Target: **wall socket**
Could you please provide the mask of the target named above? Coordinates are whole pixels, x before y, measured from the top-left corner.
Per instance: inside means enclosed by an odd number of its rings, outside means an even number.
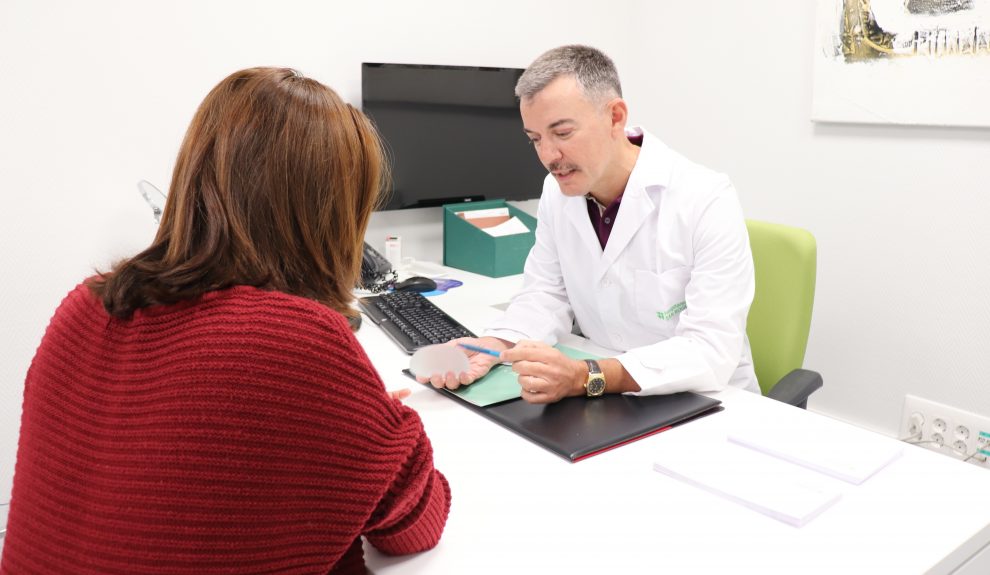
[[[990,468],[990,418],[911,395],[906,395],[899,434],[901,439],[982,467]]]

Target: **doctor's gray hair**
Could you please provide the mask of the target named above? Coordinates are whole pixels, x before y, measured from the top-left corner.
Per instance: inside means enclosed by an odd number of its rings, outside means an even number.
[[[622,96],[621,86],[615,65],[609,57],[597,49],[581,45],[568,45],[549,50],[537,58],[520,77],[515,88],[516,97],[524,101],[532,98],[558,77],[572,74],[587,99],[598,104],[609,99]]]

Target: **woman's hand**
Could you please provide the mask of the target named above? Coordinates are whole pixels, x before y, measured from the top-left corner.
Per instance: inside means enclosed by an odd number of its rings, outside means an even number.
[[[480,338],[461,338],[449,341],[445,345],[457,346],[468,356],[469,366],[467,371],[456,374],[452,372],[431,374],[429,378],[416,376],[420,383],[430,383],[436,388],[456,389],[463,385],[468,385],[486,375],[493,366],[501,362],[500,358],[488,354],[460,348],[458,344],[463,343],[501,352],[509,348],[512,344],[493,337],[484,337]]]

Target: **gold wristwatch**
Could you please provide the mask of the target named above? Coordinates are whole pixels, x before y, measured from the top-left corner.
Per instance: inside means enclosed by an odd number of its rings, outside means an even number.
[[[605,377],[596,360],[584,360],[588,367],[589,371],[587,381],[584,386],[588,397],[599,397],[605,392],[606,384]]]

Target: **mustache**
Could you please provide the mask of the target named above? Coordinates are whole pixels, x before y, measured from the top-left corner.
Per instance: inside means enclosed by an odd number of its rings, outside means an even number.
[[[548,171],[552,172],[569,171],[574,171],[579,170],[577,166],[571,164],[555,162],[547,166]]]

